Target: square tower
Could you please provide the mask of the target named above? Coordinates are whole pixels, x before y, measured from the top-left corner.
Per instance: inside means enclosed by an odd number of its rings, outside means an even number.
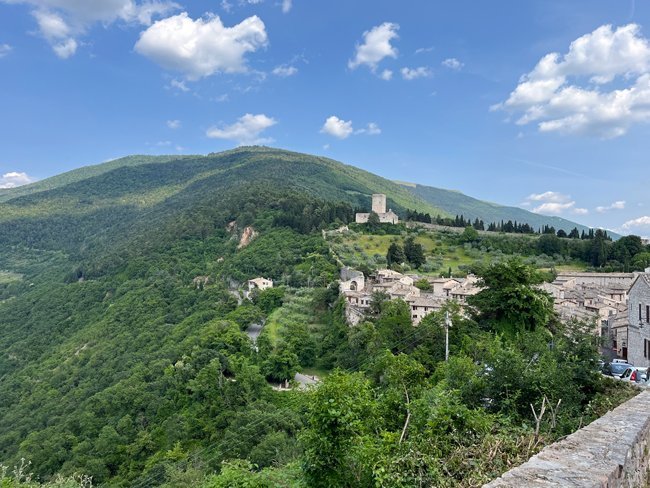
[[[386,213],[386,194],[372,194],[372,211],[378,214],[382,214]]]

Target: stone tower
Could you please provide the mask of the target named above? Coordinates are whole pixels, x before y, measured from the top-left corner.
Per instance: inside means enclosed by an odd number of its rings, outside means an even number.
[[[372,194],[372,211],[378,214],[386,214],[386,194]]]

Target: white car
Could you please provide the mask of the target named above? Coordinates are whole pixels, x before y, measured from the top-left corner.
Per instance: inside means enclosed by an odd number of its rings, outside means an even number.
[[[621,376],[620,379],[623,381],[633,382],[635,383],[646,382],[647,378],[647,374],[648,368],[628,367]]]

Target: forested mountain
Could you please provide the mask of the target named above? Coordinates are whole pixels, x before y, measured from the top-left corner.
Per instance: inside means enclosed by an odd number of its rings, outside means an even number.
[[[459,192],[417,184],[401,183],[404,187],[430,204],[453,215],[462,215],[471,221],[477,218],[487,223],[495,223],[511,221],[520,223],[527,223],[535,229],[542,229],[546,226],[553,227],[557,230],[563,229],[567,234],[576,227],[579,231],[589,232],[589,228],[585,226],[560,217],[540,215],[521,208],[505,206],[494,203],[479,200]],[[608,230],[609,235],[615,238],[621,237],[617,234]]]
[[[415,330],[405,302],[378,303],[377,313],[356,330],[345,325],[336,282],[340,265],[320,231],[353,221],[355,208],[368,208],[370,193],[386,193],[392,209],[446,215],[444,211],[395,183],[333,160],[255,146],[206,156],[126,158],[6,192],[0,207],[0,465],[18,465],[22,457],[33,463],[28,470],[45,481],[58,473],[92,475],[95,484],[124,487],[245,486],[394,486],[475,484],[491,479],[542,445],[527,427],[531,403],[538,404],[544,395],[562,400],[563,414],[546,439],[564,435],[612,404],[607,388],[592,367],[596,348],[589,338],[575,351],[576,336],[551,321],[548,308],[535,315],[540,323],[525,323],[521,332],[532,335],[501,341],[488,322],[468,320],[454,309],[453,364],[441,366],[440,322],[436,313]],[[330,375],[318,393],[276,392],[269,385],[311,368]],[[244,298],[245,280],[260,276],[275,280],[276,287]],[[251,323],[267,323],[254,348],[245,331]],[[413,405],[413,426],[399,437],[412,404],[402,402],[405,388]],[[547,348],[548,333],[558,333],[553,350]],[[419,232],[396,225],[395,236]],[[530,275],[515,263],[514,276]],[[487,374],[484,365],[493,363],[495,374]],[[526,308],[529,300],[519,300],[517,305]],[[498,459],[481,458],[492,452]]]

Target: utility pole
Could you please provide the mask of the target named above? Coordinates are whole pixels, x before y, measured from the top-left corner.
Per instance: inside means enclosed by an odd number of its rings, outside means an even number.
[[[449,329],[452,325],[452,323],[450,315],[448,311],[447,310],[445,317],[445,361],[448,361],[449,357]]]

